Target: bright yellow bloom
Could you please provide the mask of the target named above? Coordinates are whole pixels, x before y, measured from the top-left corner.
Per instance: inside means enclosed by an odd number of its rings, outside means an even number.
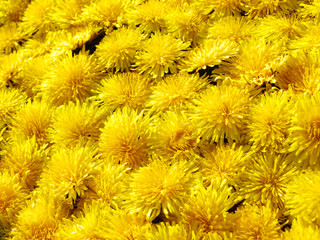
[[[130,185],[131,191],[128,196],[128,205],[127,209],[130,209],[130,212],[140,214],[150,221],[154,220],[162,212],[167,219],[170,215],[179,216],[180,212],[179,208],[182,207],[187,198],[190,191],[195,181],[195,168],[189,163],[185,161],[172,163],[169,167],[166,161],[157,157],[154,157],[152,162],[147,166],[139,168],[137,172],[132,173],[132,179]]]
[[[16,112],[21,108],[26,101],[26,97],[23,93],[18,90],[14,89],[9,89],[1,88],[0,91],[0,128],[2,128],[5,124],[9,125],[11,121],[15,116]]]
[[[249,0],[249,8],[248,15],[253,18],[256,17],[264,17],[267,15],[271,15],[276,13],[277,12],[289,13],[289,12],[298,8],[299,0],[285,0],[287,1],[279,0],[272,0],[274,1],[266,0]]]
[[[21,28],[19,27],[17,23],[9,23],[0,27],[0,53],[10,54],[10,53],[19,49],[20,47],[19,43],[24,41],[25,36],[22,32]]]
[[[91,3],[84,7],[81,14],[81,18],[82,18],[84,22],[89,23],[100,25],[104,27],[112,27],[116,26],[119,27],[121,18],[124,13],[126,8],[127,8],[130,1],[126,0],[99,0],[95,1],[91,1]]]
[[[252,150],[257,152],[263,150],[261,151],[266,151],[266,149],[271,149],[279,151],[285,148],[285,142],[289,135],[289,129],[291,126],[291,118],[293,115],[293,110],[294,104],[289,99],[289,95],[282,91],[274,92],[270,94],[266,93],[263,95],[251,106],[248,125],[248,136],[252,144]]]
[[[299,219],[293,221],[292,225],[289,231],[287,231],[283,234],[283,238],[280,239],[284,240],[311,240],[320,239],[320,231],[319,226],[315,225],[311,224],[313,225],[308,224],[300,218],[297,218]]]
[[[37,143],[41,145],[48,142],[48,132],[51,122],[52,114],[53,110],[46,102],[37,100],[33,102],[29,101],[26,105],[21,108],[15,117],[13,121],[13,126],[11,132],[11,137],[15,139],[20,139],[18,138],[26,139],[31,138],[35,136]]]
[[[35,140],[35,137],[27,140],[22,140],[20,139],[9,143],[5,150],[6,154],[2,156],[1,165],[2,168],[10,169],[13,173],[18,175],[19,181],[23,187],[27,190],[33,190],[37,186],[37,182],[44,166],[47,160],[47,152],[43,147],[39,147]]]
[[[4,0],[0,2],[0,25],[7,23],[14,22],[20,22],[24,14],[24,12],[31,0]]]
[[[270,208],[266,206],[260,207],[255,206],[245,205],[246,206],[240,209],[235,213],[239,215],[237,220],[232,224],[234,229],[233,234],[233,240],[246,240],[250,239],[269,240],[280,240],[279,235],[280,230],[280,226],[277,219],[277,212]]]
[[[200,170],[203,177],[204,185],[207,186],[211,183],[211,181],[217,178],[226,179],[228,183],[236,187],[238,183],[240,177],[243,173],[246,165],[248,161],[248,157],[244,150],[242,146],[239,147],[234,144],[233,145],[229,144],[230,145],[225,145],[211,146],[203,151],[204,158],[200,160]]]
[[[254,31],[255,27],[255,22],[244,17],[233,17],[229,16],[231,17],[225,17],[220,19],[212,24],[208,30],[208,38],[212,39],[216,39],[218,38],[223,39],[227,39],[232,40],[238,43],[242,42],[241,41],[249,39],[252,35]]]
[[[318,0],[313,0],[311,1],[305,1],[300,4],[301,8],[298,10],[300,10],[300,14],[298,14],[304,18],[309,18],[314,21],[317,22],[319,22],[320,20],[320,1]]]
[[[146,219],[136,214],[132,214],[122,209],[111,209],[107,217],[106,232],[105,236],[107,240],[125,240],[129,239],[136,240],[146,240],[146,234],[149,230],[152,225],[144,220]]]
[[[286,155],[273,153],[272,151],[264,154],[260,153],[252,157],[250,162],[247,163],[247,167],[239,181],[240,189],[240,194],[249,204],[255,204],[259,206],[264,205],[269,205],[274,208],[278,208],[282,210],[284,207],[284,200],[287,190],[287,186],[297,174],[297,169],[289,160]]]
[[[107,69],[112,72],[124,71],[128,71],[133,63],[135,63],[136,59],[136,52],[142,48],[142,40],[144,40],[147,35],[143,34],[139,28],[129,28],[124,27],[112,32],[103,39],[99,44],[95,53],[99,60],[99,64],[103,65]]]
[[[150,77],[159,79],[167,73],[176,73],[177,69],[176,62],[182,57],[186,55],[185,50],[188,48],[189,44],[177,39],[170,35],[163,35],[157,32],[151,36],[151,38],[145,41],[142,47],[143,50],[137,53],[136,70],[140,73]]]
[[[75,26],[84,26],[83,20],[79,17],[84,7],[88,2],[87,0],[55,0],[54,5],[54,6],[48,15],[49,21],[53,23],[57,28],[62,28],[66,29]]]
[[[278,72],[275,76],[277,80],[276,84],[282,89],[288,90],[286,89],[292,88],[296,92],[307,93],[312,95],[317,94],[320,90],[320,49],[315,48],[307,50],[300,50],[296,52],[292,52],[286,59],[284,63],[278,70]]]
[[[80,204],[87,203],[91,204],[95,200],[99,200],[114,208],[118,207],[122,207],[124,199],[128,189],[128,175],[126,172],[129,170],[123,165],[115,165],[114,163],[108,162],[99,167],[95,176],[87,181],[88,190],[84,196],[80,201],[77,206],[79,207]]]
[[[52,61],[52,59],[48,59],[48,57],[44,56],[40,56],[38,57],[30,58],[29,57],[27,61],[25,61],[21,68],[21,70],[17,78],[19,79],[19,87],[28,97],[32,99],[40,92],[40,88],[43,80],[43,76],[45,75],[49,68],[49,66],[48,66]]]
[[[65,219],[59,226],[59,228],[55,235],[57,240],[66,240],[64,239],[73,240],[85,239],[90,240],[103,240],[107,239],[106,232],[107,219],[108,211],[104,205],[99,202],[93,202],[92,205],[85,205],[83,211],[76,216],[72,216],[72,221],[69,219]]]
[[[161,111],[163,112],[169,109],[185,109],[189,107],[192,102],[201,92],[205,90],[208,85],[209,81],[204,77],[199,77],[199,75],[195,74],[181,73],[169,75],[162,80],[157,83],[152,89],[153,90],[147,105],[153,111],[157,112]]]
[[[22,209],[19,213],[16,220],[14,227],[11,232],[12,238],[14,240],[28,239],[33,240],[49,240],[55,238],[55,234],[62,219],[70,217],[70,210],[67,205],[63,204],[59,201],[58,201],[50,195],[45,194],[45,193],[41,191],[33,195],[31,199],[27,202],[27,206]]]
[[[18,86],[20,82],[20,80],[18,76],[23,63],[25,59],[22,55],[15,52],[8,55],[0,55],[0,88]]]
[[[286,205],[288,212],[291,216],[300,218],[309,224],[316,223],[320,228],[320,211],[319,207],[320,201],[320,173],[317,169],[317,171],[307,171],[301,174],[297,177],[292,179],[288,184],[287,188],[286,201]]]
[[[53,153],[51,160],[47,165],[44,170],[39,184],[41,188],[50,193],[54,198],[66,201],[68,204],[72,205],[78,197],[83,197],[87,188],[87,181],[94,176],[97,171],[98,158],[97,151],[98,150],[96,146],[92,144],[88,144],[84,146],[80,145],[69,148],[60,148]]]
[[[84,144],[89,141],[97,142],[100,134],[101,133],[100,128],[103,127],[103,122],[106,118],[106,114],[105,110],[97,107],[87,100],[86,102],[82,103],[76,102],[78,103],[69,102],[69,104],[61,106],[55,113],[50,131],[50,138],[53,143],[58,147],[62,146],[69,147],[74,146],[80,143]]]
[[[145,105],[151,93],[151,84],[149,80],[145,78],[143,78],[140,74],[132,72],[124,73],[110,75],[106,78],[101,81],[100,84],[95,91],[98,95],[93,96],[94,103],[104,108],[109,112],[111,112],[118,108],[128,107],[136,110],[140,111],[145,108]]]
[[[301,95],[298,98],[296,104],[295,113],[292,119],[292,126],[289,130],[290,134],[288,140],[289,145],[290,143],[289,151],[297,163],[305,167],[317,167],[319,163],[320,151],[320,98],[319,94],[315,95],[316,96]]]
[[[209,140],[211,142],[223,142],[225,138],[229,141],[239,141],[241,140],[247,117],[250,98],[247,91],[233,86],[228,86],[223,85],[219,86],[213,86],[201,95],[200,99],[195,100],[194,114],[192,112],[192,117],[195,127],[197,127],[201,137],[205,140]]]
[[[167,112],[155,120],[155,126],[153,129],[154,135],[153,133],[154,138],[153,147],[159,155],[164,156],[175,159],[188,159],[192,160],[196,157],[194,153],[195,147],[196,149],[198,135],[196,130],[192,124],[190,119],[182,112]]]
[[[228,233],[231,229],[231,223],[234,217],[233,214],[229,214],[227,211],[235,204],[235,197],[231,192],[232,188],[228,186],[227,180],[223,180],[219,178],[217,178],[212,181],[210,185],[206,188],[200,183],[194,187],[191,195],[185,205],[181,206],[182,218],[185,222],[191,226],[196,222],[204,232],[210,232],[217,233],[222,236],[224,233]]]
[[[53,29],[53,24],[49,19],[49,15],[53,10],[54,4],[54,0],[33,0],[28,6],[26,9],[23,17],[21,26],[27,34],[34,34],[37,30],[41,33],[42,33],[48,30]]]
[[[111,157],[111,159],[107,159],[115,162],[116,163],[127,164],[128,167],[132,168],[144,165],[148,159],[148,152],[150,145],[150,134],[148,130],[149,121],[147,117],[143,116],[143,113],[137,114],[137,112],[128,108],[124,108],[118,110],[110,116],[106,122],[99,139],[99,145],[100,151],[105,158]]]
[[[76,102],[74,101],[78,100],[82,101],[86,98],[92,94],[91,89],[95,83],[101,79],[103,75],[103,69],[97,65],[96,61],[91,55],[89,56],[87,52],[82,52],[78,55],[72,56],[72,52],[68,52],[68,54],[64,56],[58,61],[54,64],[46,76],[45,80],[41,87],[41,93],[44,100],[58,106],[67,103],[70,101]]]
[[[164,30],[166,25],[165,21],[165,17],[167,10],[167,5],[164,1],[156,0],[150,0],[148,1],[143,1],[144,3],[137,5],[127,9],[124,17],[125,21],[129,23],[131,26],[135,26],[139,25],[141,29],[142,29],[147,33],[159,31]]]
[[[220,64],[222,61],[227,59],[234,55],[238,52],[238,44],[228,39],[208,39],[202,43],[199,47],[192,49],[188,54],[186,58],[182,60],[180,64],[180,68],[189,72],[198,71],[202,69],[206,69],[208,67],[213,67]]]
[[[269,43],[264,40],[260,38],[252,38],[248,41],[240,43],[240,50],[238,54],[228,62],[221,64],[218,72],[226,75],[238,81],[246,83],[246,84],[260,86],[264,84],[269,82],[274,83],[275,81],[274,74],[281,64],[283,60],[282,53],[282,49],[279,43]]]
[[[15,219],[15,216],[23,206],[28,196],[22,188],[22,186],[19,181],[19,176],[8,172],[4,170],[0,174],[0,193],[1,191],[0,198],[0,220],[10,223],[11,224]],[[0,223],[2,226],[1,222]]]
[[[186,42],[191,41],[195,46],[199,42],[201,38],[205,33],[206,20],[206,16],[200,13],[199,11],[188,4],[183,4],[174,8],[170,8],[168,12],[165,17],[167,26],[168,28],[168,32],[181,39]]]
[[[289,49],[304,49],[309,50],[315,47],[319,49],[320,47],[320,39],[314,36],[318,36],[320,33],[320,23],[316,23],[318,24],[308,24],[310,25],[309,27],[302,37],[292,41],[290,45],[289,44]]]
[[[307,29],[306,23],[302,21],[296,15],[288,16],[282,15],[277,16],[268,16],[264,18],[259,21],[257,30],[256,31],[257,35],[262,37],[267,40],[276,42],[282,40],[288,42],[293,39],[296,39],[303,36],[304,33]]]

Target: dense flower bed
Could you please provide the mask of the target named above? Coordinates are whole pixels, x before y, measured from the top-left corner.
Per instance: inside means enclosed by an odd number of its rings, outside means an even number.
[[[320,239],[320,67],[320,0],[34,0],[2,0],[0,7],[0,238],[23,240],[39,239],[178,240],[313,240]]]

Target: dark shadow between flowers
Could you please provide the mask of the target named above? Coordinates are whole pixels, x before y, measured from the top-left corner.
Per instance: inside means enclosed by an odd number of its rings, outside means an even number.
[[[100,30],[92,40],[90,40],[84,44],[85,50],[85,51],[89,51],[89,55],[92,55],[95,51],[97,46],[102,40],[106,35],[106,32],[104,30]],[[71,51],[73,56],[79,54],[82,49],[83,46],[77,48]]]

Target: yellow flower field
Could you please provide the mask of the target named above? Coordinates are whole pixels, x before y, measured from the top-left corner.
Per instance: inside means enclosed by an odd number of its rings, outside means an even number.
[[[320,0],[0,0],[0,239],[27,240],[237,240],[320,240]]]

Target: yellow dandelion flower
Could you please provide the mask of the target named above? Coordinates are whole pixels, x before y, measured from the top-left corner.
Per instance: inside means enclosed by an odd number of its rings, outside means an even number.
[[[122,16],[124,13],[126,8],[127,8],[130,1],[126,0],[98,0],[96,1],[92,1],[92,3],[84,7],[82,11],[81,16],[84,21],[84,22],[88,22],[100,25],[104,27],[110,27],[119,26],[121,21],[120,21]]]
[[[87,101],[83,103],[76,102],[78,103],[69,102],[69,104],[61,106],[55,113],[50,131],[51,136],[50,137],[53,143],[58,147],[63,146],[67,147],[74,146],[80,143],[84,144],[89,141],[98,141],[99,136],[101,132],[100,130],[106,117],[106,112],[102,109],[94,106],[91,102]]]
[[[142,48],[143,50],[137,53],[136,70],[140,73],[150,77],[159,79],[165,75],[165,73],[176,73],[177,69],[176,62],[182,57],[186,55],[186,50],[190,44],[177,39],[170,35],[163,35],[157,31],[156,33],[152,35],[150,39],[146,40],[143,44]]]
[[[304,18],[309,18],[316,22],[319,22],[320,18],[320,1],[318,0],[314,0],[310,1],[305,1],[300,4],[301,8],[299,10],[300,16],[302,16]]]
[[[184,73],[180,73],[169,75],[152,87],[153,91],[147,104],[153,111],[165,111],[171,108],[174,109],[186,109],[190,104],[198,95],[200,93],[205,90],[208,85],[209,81],[205,77],[201,77],[197,74],[192,74]]]
[[[52,9],[48,14],[49,21],[53,23],[56,27],[66,29],[75,26],[80,26],[86,25],[83,23],[83,19],[80,17],[83,9],[88,2],[87,0],[56,0]]]
[[[24,12],[31,0],[2,0],[0,4],[0,25],[10,22],[20,22],[23,16]]]
[[[147,1],[144,1],[144,3],[135,5],[130,8],[128,8],[124,16],[124,21],[128,22],[130,25],[135,26],[139,25],[141,29],[148,33],[162,30],[165,30],[166,26],[165,17],[167,10],[168,6],[164,1],[156,0],[151,0]]]
[[[320,34],[320,23],[316,24],[308,24],[310,25],[308,29],[306,31],[301,38],[294,40],[293,40],[289,46],[289,49],[302,49],[309,50],[315,47],[318,48],[320,48],[320,42],[319,38],[314,37],[317,36]]]
[[[165,17],[168,28],[168,32],[186,42],[191,41],[195,46],[199,42],[201,38],[205,33],[206,21],[206,17],[190,5],[188,4],[183,4],[174,8],[170,8],[168,12]]]
[[[296,106],[295,113],[292,120],[292,126],[289,130],[290,134],[288,138],[288,141],[290,145],[289,150],[292,154],[297,163],[305,167],[314,167],[319,164],[320,148],[320,130],[319,132],[320,124],[320,96],[318,95],[313,96],[301,95],[297,100]]]
[[[233,239],[236,240],[261,239],[262,240],[280,240],[279,236],[280,230],[280,226],[277,219],[277,212],[266,206],[260,207],[255,206],[245,205],[246,206],[240,209],[236,212],[239,216],[233,224]]]
[[[245,82],[247,84],[255,86],[260,86],[268,82],[273,83],[275,82],[274,74],[281,65],[283,61],[282,50],[280,43],[267,43],[264,39],[260,38],[252,38],[248,41],[240,43],[240,50],[236,57],[229,60],[229,62],[225,62],[219,66],[219,72],[228,76],[232,79]]]
[[[196,48],[192,49],[188,54],[185,59],[182,60],[179,67],[184,70],[190,72],[194,71],[198,71],[202,69],[206,69],[208,67],[213,67],[220,64],[222,61],[227,59],[234,55],[238,52],[238,44],[232,40],[226,39],[209,39],[205,41],[200,45]]]
[[[246,201],[252,204],[263,205],[269,205],[274,208],[284,209],[284,198],[287,191],[287,185],[297,174],[297,170],[294,164],[290,163],[286,155],[282,154],[277,154],[273,152],[264,153],[260,153],[253,156],[248,164],[246,169],[239,182],[240,188],[240,195],[244,197]]]
[[[111,157],[117,163],[127,164],[128,167],[132,168],[144,165],[148,158],[148,152],[150,145],[150,136],[148,128],[149,122],[148,118],[141,113],[138,115],[136,111],[128,108],[123,108],[122,110],[118,110],[108,118],[100,136],[99,145],[100,152],[106,157]]]
[[[200,171],[203,177],[204,185],[206,186],[210,185],[211,181],[217,178],[226,179],[228,183],[237,188],[239,177],[244,171],[246,165],[248,161],[248,156],[245,152],[243,146],[237,146],[234,144],[228,144],[226,145],[220,145],[207,149],[203,152],[204,158],[201,159],[200,164]]]
[[[79,55],[72,56],[72,52],[70,52],[54,64],[48,74],[41,87],[41,93],[44,100],[58,106],[67,103],[71,101],[75,102],[77,100],[81,101],[92,95],[91,90],[94,84],[98,82],[103,76],[103,72],[102,68],[98,66],[96,61],[91,54],[89,57],[88,53],[81,52]]]
[[[293,115],[293,103],[289,99],[289,95],[282,91],[278,91],[270,94],[266,93],[259,98],[251,107],[249,116],[248,131],[248,137],[252,145],[252,150],[257,151],[265,151],[269,148],[279,151],[285,148],[285,142],[289,135],[289,129],[291,126],[291,118]]]
[[[47,60],[49,66],[51,66],[53,61],[54,62],[58,59],[53,59],[53,55],[54,56],[59,54],[52,54],[50,57],[50,53],[51,53],[53,48],[58,40],[60,35],[61,35],[62,31],[49,31],[46,35],[41,34],[37,35],[37,34],[32,38],[28,39],[28,40],[24,45],[23,49],[20,50],[20,51],[24,57],[28,58],[28,62],[29,61],[34,58],[40,57],[41,56]]]
[[[196,146],[197,142],[197,133],[187,116],[181,112],[167,112],[162,116],[156,119],[155,122],[154,135],[155,141],[154,139],[153,147],[157,153],[162,156],[166,156],[170,158],[179,159],[191,159],[195,158],[194,150]]]
[[[140,111],[145,108],[145,105],[148,99],[151,94],[151,85],[150,81],[139,74],[133,72],[124,73],[109,75],[109,77],[102,80],[96,91],[97,95],[93,96],[92,99],[95,100],[95,103],[111,112],[118,108],[128,107],[136,110]]]
[[[276,84],[282,89],[288,90],[290,88],[299,93],[317,94],[320,90],[320,82],[319,78],[320,74],[320,49],[313,48],[309,50],[300,50],[296,52],[291,53],[286,59],[283,65],[279,68],[277,73],[275,76],[277,80]]]
[[[303,36],[304,33],[307,29],[306,23],[302,21],[295,15],[289,16],[281,15],[276,16],[268,16],[260,20],[256,31],[258,36],[264,37],[267,40],[273,41],[277,41],[284,40],[286,43],[293,39],[296,39]]]
[[[192,166],[192,164],[185,161],[176,162],[169,165],[161,158],[154,156],[153,161],[147,166],[139,168],[136,172],[132,173],[132,179],[130,183],[130,192],[128,196],[127,207],[132,213],[138,213],[145,217],[149,221],[154,220],[159,214],[163,214],[168,219],[170,215],[177,216],[181,215],[179,209],[183,204],[187,198],[191,188],[193,186],[195,179],[194,173],[197,169]]]
[[[317,169],[317,171],[309,171],[302,173],[298,176],[290,181],[287,187],[287,193],[285,197],[286,208],[288,209],[288,212],[291,216],[300,218],[309,224],[315,223],[319,228],[320,224],[320,211],[319,207],[320,201],[320,173]]]
[[[2,173],[0,173],[0,193],[1,191],[0,198],[0,219],[10,224],[15,220],[16,215],[23,206],[28,196],[24,190],[22,189],[22,185],[20,184],[18,175],[14,175],[11,173],[6,172],[8,171],[2,171]]]
[[[182,214],[182,218],[187,224],[192,225],[195,223],[199,223],[199,227],[203,229],[205,233],[210,232],[216,233],[222,236],[224,233],[228,233],[231,229],[231,223],[234,215],[227,212],[235,203],[235,197],[231,192],[232,188],[228,186],[227,180],[223,180],[219,178],[217,178],[212,181],[210,185],[206,189],[201,183],[194,187],[191,195],[185,205],[181,207]]]
[[[2,128],[5,124],[9,125],[11,121],[15,116],[18,111],[23,105],[26,101],[26,97],[23,93],[16,89],[11,89],[1,88],[0,91],[0,128]]]
[[[23,187],[27,190],[33,190],[37,186],[37,182],[47,159],[47,153],[44,147],[39,147],[35,140],[34,136],[33,138],[26,140],[18,140],[10,143],[5,149],[6,153],[3,157],[2,155],[1,165],[3,168],[10,169],[13,173],[18,175],[19,181]]]
[[[0,88],[3,87],[19,86],[20,81],[19,80],[18,76],[22,66],[25,59],[22,55],[15,52],[13,54],[0,56]]]
[[[0,52],[2,53],[9,54],[19,49],[21,44],[24,42],[26,37],[22,32],[21,28],[19,27],[17,23],[12,22],[4,25],[0,28]]]
[[[31,199],[27,202],[27,206],[20,211],[17,217],[17,220],[14,225],[12,229],[10,234],[13,240],[27,239],[34,240],[49,240],[55,238],[55,234],[62,219],[70,216],[70,211],[67,206],[58,201],[51,196],[41,192],[38,194],[34,194]]]
[[[39,56],[41,57],[30,58],[24,62],[22,66],[18,76],[17,79],[19,79],[19,89],[21,89],[28,97],[32,99],[40,92],[40,88],[44,77],[48,69],[50,68],[47,66],[51,63],[51,59],[47,59],[47,57],[43,56]]]
[[[222,86],[213,86],[203,93],[200,98],[195,100],[194,114],[192,112],[192,117],[195,127],[197,127],[201,137],[205,140],[209,140],[211,142],[223,142],[225,138],[229,141],[240,141],[242,137],[242,132],[244,129],[247,118],[249,104],[250,102],[250,98],[247,91],[233,86],[220,85]]]
[[[251,38],[255,28],[255,22],[245,17],[234,17],[228,16],[230,17],[225,17],[220,19],[212,24],[208,30],[208,38],[212,39],[216,39],[218,38],[223,39],[227,39],[232,40],[238,43],[241,41],[247,40],[247,39]]]
[[[309,240],[320,239],[320,231],[319,226],[306,224],[303,220],[299,219],[293,221],[290,231],[286,231],[283,235],[283,238],[280,239],[284,240]]]
[[[82,197],[87,189],[87,181],[97,172],[96,167],[98,163],[97,147],[91,143],[84,146],[80,144],[71,148],[60,148],[53,153],[51,160],[47,165],[44,170],[39,184],[41,188],[51,193],[54,198],[64,200],[70,205],[74,203],[78,197]]]
[[[106,231],[105,238],[108,240],[124,240],[128,239],[141,240],[146,240],[146,235],[150,230],[151,224],[145,221],[145,219],[135,214],[128,213],[128,212],[122,209],[112,209],[107,217]]]
[[[11,137],[15,139],[19,139],[20,138],[24,139],[31,138],[35,136],[37,143],[41,145],[48,142],[48,130],[51,124],[51,120],[52,114],[53,109],[46,103],[42,101],[36,101],[32,102],[30,101],[18,111],[14,119],[12,124],[13,124],[11,132]]]
[[[81,198],[77,206],[88,203],[91,204],[96,200],[102,201],[102,202],[107,204],[114,208],[123,206],[125,196],[127,193],[128,186],[127,185],[128,181],[127,180],[128,175],[126,172],[129,170],[123,165],[116,165],[112,163],[108,162],[102,166],[97,169],[97,174],[95,174],[94,178],[88,179],[87,184],[88,190],[82,200]]]
[[[108,212],[101,203],[95,202],[91,205],[85,205],[83,212],[80,212],[77,217],[72,216],[72,221],[69,219],[65,219],[59,226],[59,228],[55,235],[57,240],[64,240],[66,239],[71,240],[88,239],[102,240],[106,239],[106,232],[107,216]]]
[[[173,223],[171,226],[170,224],[161,222],[161,223],[152,227],[151,231],[147,233],[146,238],[148,240],[173,240],[177,239],[190,240],[198,240],[202,239],[201,236],[201,232],[190,231],[189,227],[187,225],[180,223]],[[205,239],[208,240],[210,239]]]
[[[298,8],[299,6],[299,0],[285,0],[287,1],[279,0],[270,1],[268,0],[249,0],[249,9],[248,13],[249,17],[253,18],[256,17],[265,17],[266,15],[270,15],[274,14],[278,12],[288,13]]]
[[[25,11],[23,16],[21,25],[24,30],[28,35],[31,34],[35,33],[37,31],[41,32],[41,33],[46,31],[47,30],[53,29],[53,24],[49,19],[49,15],[52,11],[54,6],[54,0],[33,0],[28,6]]]
[[[140,29],[134,29],[122,27],[122,28],[112,32],[103,39],[97,47],[95,54],[98,58],[101,65],[102,65],[109,70],[117,72],[120,71],[129,71],[130,67],[136,60],[136,52],[141,49],[141,44],[146,35],[142,33]]]
[[[240,16],[242,12],[246,9],[246,1],[244,0],[197,0],[193,0],[192,5],[196,8],[200,9],[203,13],[204,14],[208,14],[213,13],[211,14],[213,18],[218,18],[226,16]]]

